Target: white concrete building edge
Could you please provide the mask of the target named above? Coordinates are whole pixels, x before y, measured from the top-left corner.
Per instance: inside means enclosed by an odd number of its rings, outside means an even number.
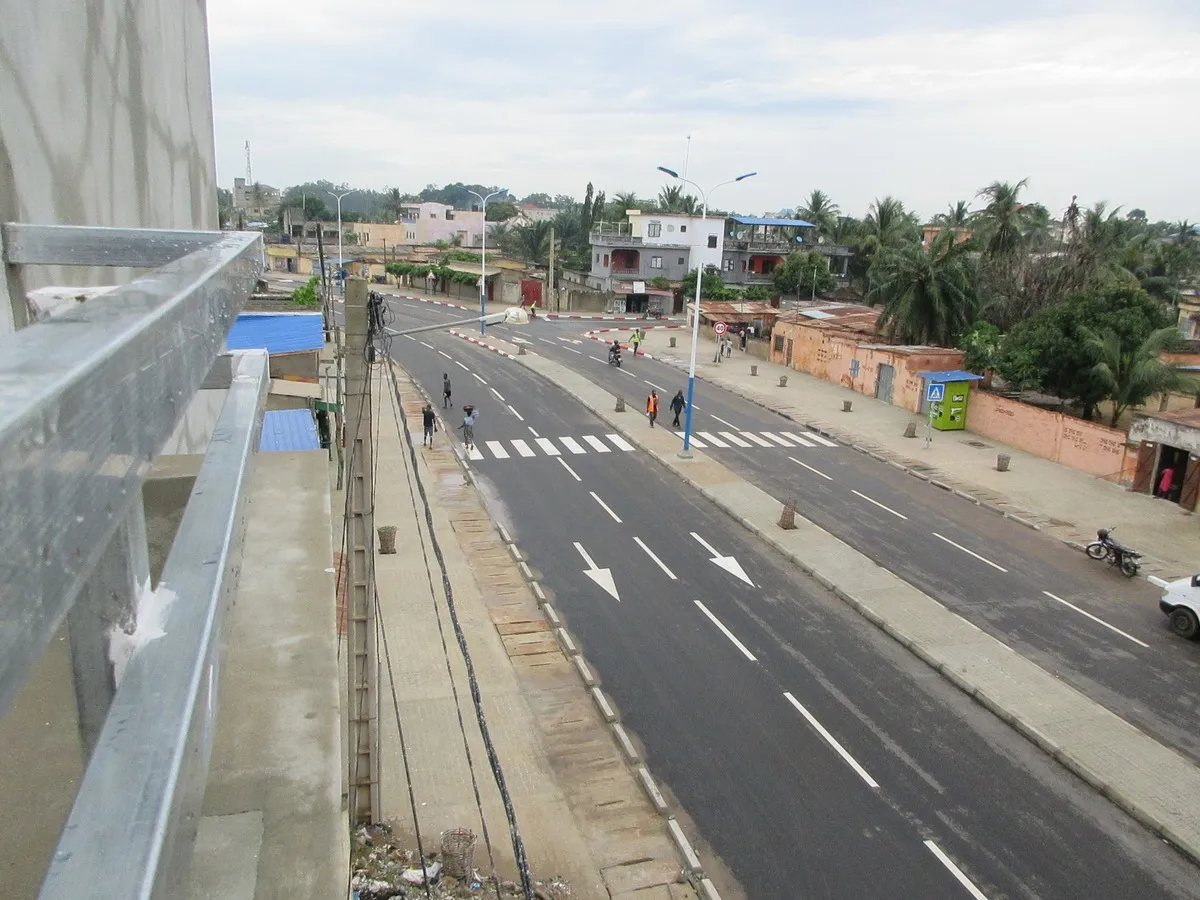
[[[725,219],[721,217],[702,219],[700,215],[693,216],[631,211],[629,217],[633,236],[641,238],[646,247],[687,244],[689,251],[689,266],[694,269],[698,264],[720,268],[723,251]],[[715,246],[709,247],[710,240],[715,237]]]

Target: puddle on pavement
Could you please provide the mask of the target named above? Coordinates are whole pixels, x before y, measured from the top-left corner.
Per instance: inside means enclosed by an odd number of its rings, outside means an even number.
[[[467,483],[466,477],[461,473],[446,472],[441,475],[440,482],[442,487],[461,487]]]

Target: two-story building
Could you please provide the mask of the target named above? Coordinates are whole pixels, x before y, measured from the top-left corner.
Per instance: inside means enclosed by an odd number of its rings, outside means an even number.
[[[831,272],[840,284],[848,281],[848,263],[852,252],[846,247],[824,243],[815,239],[815,225],[799,219],[738,216],[726,217],[720,270],[724,281],[729,284],[746,285],[769,285],[773,283],[775,271],[792,252],[816,251],[826,257]]]
[[[626,282],[649,282],[660,276],[677,283],[695,266],[720,267],[724,227],[724,219],[664,213],[644,213],[638,210],[628,210],[629,222],[599,223],[593,227],[589,240],[592,250],[591,273],[593,286],[601,290],[621,292],[616,285]]]
[[[478,247],[482,245],[485,226],[483,211],[458,210],[450,205],[428,201],[406,204],[401,207],[401,218],[396,224],[384,226],[388,233],[376,232],[369,235],[377,241],[387,240],[391,244],[414,245],[433,244],[440,241],[465,247]],[[376,226],[364,227],[364,231],[373,232]]]

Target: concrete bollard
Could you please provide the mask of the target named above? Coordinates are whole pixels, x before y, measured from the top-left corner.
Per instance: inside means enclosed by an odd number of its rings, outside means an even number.
[[[852,411],[852,401],[850,400],[843,401],[843,406],[842,411],[847,413]]]
[[[377,528],[380,544],[380,553],[384,555],[396,554],[396,544],[397,526],[385,525]]]
[[[996,469],[1000,472],[1005,472],[1009,470],[1010,458],[1010,454],[998,454],[997,457]]]
[[[786,387],[788,379],[788,376],[782,374],[779,379],[779,387]]]
[[[917,435],[916,430],[916,422],[909,422],[906,426],[903,436],[906,438],[916,438]]]
[[[779,522],[779,527],[784,530],[793,530],[796,528],[795,519],[795,510],[796,504],[794,500],[784,501]]]
[[[518,347],[518,355],[526,355],[527,352],[524,344],[520,344]]]
[[[677,344],[677,338],[672,335],[669,339],[669,344],[670,348],[676,348]]]
[[[616,402],[615,408],[615,412],[625,412],[625,402],[623,396],[618,396]]]
[[[758,367],[755,363],[750,366],[750,372],[751,376],[758,376]]]

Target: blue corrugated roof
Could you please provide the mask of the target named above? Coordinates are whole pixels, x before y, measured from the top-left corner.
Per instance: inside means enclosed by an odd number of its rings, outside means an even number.
[[[270,354],[286,353],[310,350],[321,350],[324,346],[323,320],[321,313],[279,314],[252,314],[239,314],[225,341],[229,350],[264,349]]]
[[[961,370],[951,370],[949,371],[927,372],[917,373],[918,377],[925,379],[931,382],[938,383],[968,381],[981,380],[982,376]]]
[[[294,410],[265,411],[259,449],[264,452],[282,452],[316,450],[321,449],[315,422],[312,414],[307,408]]]
[[[730,216],[731,220],[745,225],[760,226],[816,227],[811,223],[800,219],[772,218],[746,217],[740,216]]]

